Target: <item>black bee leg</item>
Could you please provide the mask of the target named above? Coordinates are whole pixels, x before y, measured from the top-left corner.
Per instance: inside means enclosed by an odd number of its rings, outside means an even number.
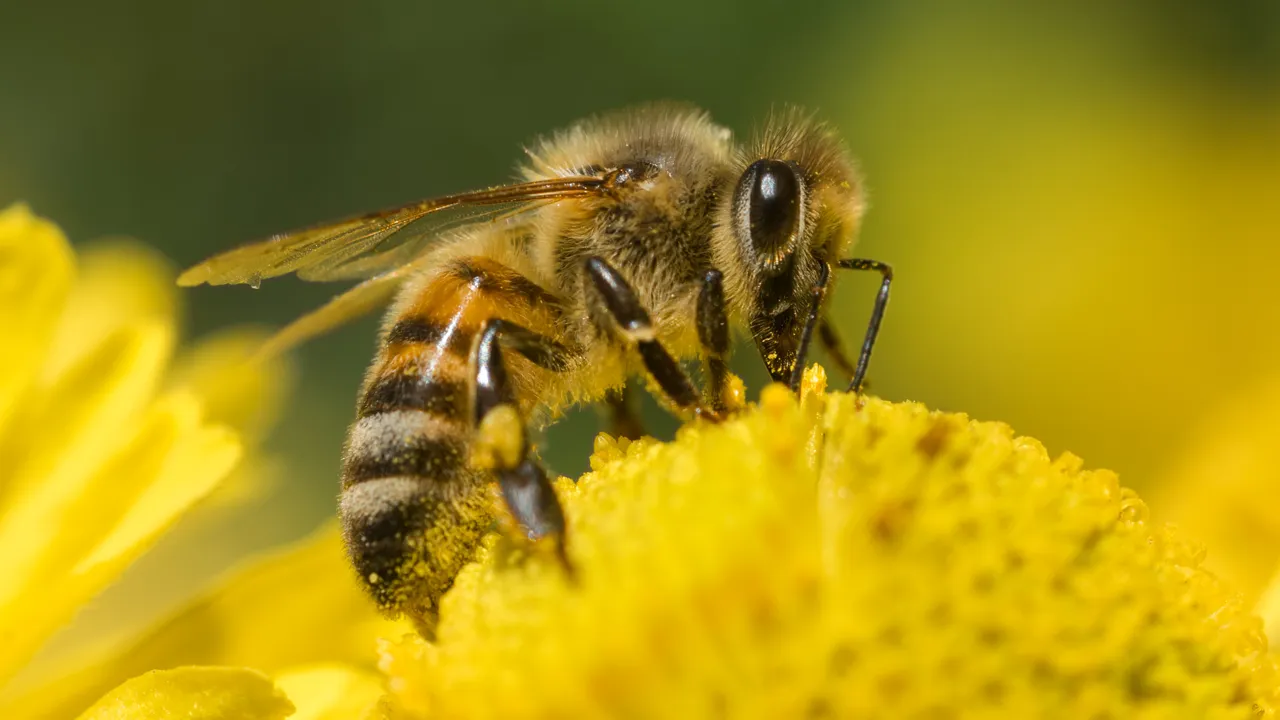
[[[557,551],[562,562],[570,569],[564,549],[565,518],[562,509],[544,469],[529,453],[530,446],[523,420],[520,416],[503,357],[503,346],[508,346],[541,366],[556,369],[565,367],[567,351],[559,343],[509,322],[494,318],[485,325],[475,349],[475,374],[474,419],[477,426],[475,456],[494,471],[507,506],[531,539],[552,536],[557,538]]]
[[[501,319],[491,319],[486,326],[486,330],[491,326],[497,334],[502,347],[517,352],[538,366],[548,370],[559,372],[567,369],[572,351],[554,340],[539,333],[531,331],[517,324]]]
[[[847,354],[842,341],[835,329],[827,318],[823,318],[819,323],[818,327],[819,339],[825,351],[837,369],[847,377],[852,379],[855,373],[855,368]]]
[[[713,269],[706,272],[697,301],[697,331],[705,356],[708,384],[704,391],[707,402],[718,414],[726,411],[723,394],[728,374],[726,357],[729,350],[730,336],[722,283],[722,272]]]
[[[720,421],[720,414],[704,403],[692,382],[681,366],[657,339],[648,313],[640,303],[633,289],[619,273],[602,258],[590,257],[584,265],[593,288],[603,302],[603,306],[624,336],[636,346],[647,369],[661,390],[674,405],[682,409],[690,410],[697,416],[716,421]]]
[[[646,434],[643,425],[635,409],[631,390],[629,385],[607,391],[605,398],[608,410],[609,432],[616,437],[632,439],[638,439]]]
[[[892,266],[872,259],[842,259],[838,266],[843,269],[876,271],[882,275],[882,282],[872,312],[865,337],[848,391],[857,394],[861,393],[862,388],[871,355],[887,305],[893,273]]]
[[[797,348],[796,356],[788,386],[794,391],[798,390],[802,379],[807,359],[808,350],[811,343],[814,328],[819,324],[824,298],[829,284],[830,272],[829,265],[825,262],[819,262],[819,276],[811,291],[809,307]]]

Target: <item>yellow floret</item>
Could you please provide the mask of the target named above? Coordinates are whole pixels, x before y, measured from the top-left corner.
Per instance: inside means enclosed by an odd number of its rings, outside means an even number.
[[[1016,437],[1008,427],[903,404],[824,393],[820,370],[809,372],[801,401],[779,387],[766,388],[759,406],[722,425],[697,424],[682,429],[674,443],[597,441],[591,471],[576,484],[562,479],[557,486],[566,507],[577,580],[570,584],[552,559],[491,536],[479,563],[465,569],[443,602],[437,643],[411,638],[384,644],[383,664],[399,714],[424,717],[735,717],[879,717],[1244,718],[1273,712],[1278,676],[1257,620],[1201,566],[1204,551],[1151,522],[1144,505],[1108,471],[1086,471],[1074,455],[1051,459],[1038,441]]]

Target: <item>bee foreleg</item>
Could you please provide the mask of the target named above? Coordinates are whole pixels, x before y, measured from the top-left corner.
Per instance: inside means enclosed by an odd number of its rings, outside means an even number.
[[[635,345],[650,375],[670,401],[679,408],[690,410],[696,415],[714,421],[720,420],[720,414],[702,402],[698,391],[681,366],[657,338],[649,315],[638,299],[633,289],[621,275],[601,257],[590,257],[585,264],[585,269],[597,294],[603,301],[604,307],[615,322],[623,335]]]
[[[562,509],[544,469],[529,453],[528,436],[517,409],[517,404],[503,358],[503,346],[509,341],[522,354],[539,364],[564,364],[565,357],[552,349],[563,347],[548,338],[503,320],[493,318],[485,326],[475,348],[475,374],[474,417],[478,430],[478,444],[487,450],[486,463],[496,475],[505,501],[513,516],[525,530],[530,540],[552,535],[557,541],[557,552],[568,569],[564,548],[565,521]]]
[[[723,395],[728,372],[726,359],[729,349],[729,329],[722,283],[722,272],[714,269],[706,271],[696,305],[698,336],[704,352],[709,386],[705,390],[705,395],[712,408],[719,413],[724,413],[726,409]]]
[[[860,395],[871,355],[887,305],[893,273],[892,266],[875,260],[851,258],[838,261],[841,269],[862,270],[871,270],[881,273],[882,281],[872,312],[865,337],[848,391]]]

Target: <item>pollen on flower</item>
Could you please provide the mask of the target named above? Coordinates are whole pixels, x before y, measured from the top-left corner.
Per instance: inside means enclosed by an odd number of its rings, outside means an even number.
[[[550,555],[514,552],[493,536],[443,599],[436,642],[411,637],[382,645],[382,663],[398,712],[409,717],[954,717],[1254,717],[1275,711],[1279,674],[1259,625],[1234,594],[1201,568],[1203,548],[1152,522],[1144,504],[1109,471],[1091,471],[1073,454],[1051,459],[1043,446],[1001,424],[824,390],[820,368],[806,374],[801,400],[779,386],[764,389],[759,406],[719,425],[698,423],[684,428],[672,444],[598,437],[589,474],[556,484],[568,515],[569,550],[578,578],[569,583]]]

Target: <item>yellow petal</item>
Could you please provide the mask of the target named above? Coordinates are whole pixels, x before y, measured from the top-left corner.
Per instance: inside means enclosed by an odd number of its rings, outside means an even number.
[[[121,328],[141,322],[152,322],[171,327],[176,325],[178,301],[172,265],[155,250],[133,240],[119,239],[92,243],[77,250],[78,274],[61,320],[57,325],[46,374],[55,376]]]
[[[0,379],[0,432],[8,426],[10,414],[35,376],[45,356],[54,329],[66,300],[74,271],[72,252],[65,238],[54,224],[34,217],[26,206],[17,205],[0,212],[0,309]],[[3,489],[3,474],[0,472],[0,489]]]
[[[249,329],[236,329],[217,333],[199,342],[177,358],[171,376],[171,384],[189,389],[204,399],[207,417],[211,420],[234,428],[248,441],[262,436],[267,428],[275,423],[284,400],[292,387],[293,367],[283,356],[263,357],[256,353],[269,334]]]
[[[1273,376],[1249,385],[1239,396],[1199,414],[1198,426],[1184,447],[1170,459],[1170,471],[1155,487],[1150,503],[1211,548],[1206,565],[1226,578],[1251,602],[1258,597],[1280,560],[1280,441],[1280,376]]]
[[[1272,647],[1280,647],[1280,569],[1278,569],[1262,592],[1255,606],[1254,611],[1261,619],[1264,631],[1269,640]]]
[[[172,525],[181,514],[211,491],[234,467],[240,455],[240,443],[236,436],[224,427],[204,425],[198,412],[199,402],[193,398],[177,395],[158,402],[154,412],[172,422],[177,433],[153,480],[142,485],[127,508],[104,537],[72,569],[72,575],[100,573],[103,565],[130,561],[158,535]],[[112,474],[117,481],[130,470],[126,464],[119,464]],[[116,482],[117,489],[123,493],[129,493],[131,482]]]
[[[293,720],[350,720],[362,717],[373,709],[382,695],[382,678],[375,673],[338,665],[321,665],[296,668],[276,676],[276,683],[297,707]]]
[[[330,525],[300,543],[237,571],[209,595],[196,601],[130,647],[80,666],[84,669],[55,680],[1,707],[0,717],[66,717],[74,714],[97,696],[127,678],[152,668],[191,664],[210,665],[244,664],[272,673],[305,664],[336,663],[367,669],[375,665],[375,637],[403,635],[407,627],[380,618],[350,571],[337,529]]]
[[[152,396],[172,347],[173,334],[166,325],[144,322],[115,332],[52,382],[15,414],[15,424],[0,439],[0,456],[7,460],[0,468],[0,483],[6,499],[36,493],[43,497],[77,495],[86,477],[128,438],[121,430],[133,423]]]
[[[132,438],[122,431],[147,402],[168,344],[165,331],[151,325],[120,331],[64,375],[62,381],[48,391],[40,406],[24,409],[24,423],[0,439],[6,463],[0,467],[0,476],[6,479],[8,507],[0,507],[0,608],[11,602],[17,588],[38,566],[45,548],[59,532],[74,532],[77,527],[61,523],[68,506],[84,498],[86,486],[102,462]]]
[[[295,708],[265,675],[249,669],[217,667],[184,667],[171,670],[153,671],[133,679],[111,691],[80,716],[80,720],[274,720],[289,717]]]
[[[239,444],[228,430],[202,425],[196,399],[176,394],[158,402],[138,428],[120,434],[129,441],[82,483],[51,482],[36,489],[0,518],[0,638],[0,678],[6,677],[25,661],[86,602],[112,581],[191,505],[207,494],[227,475],[239,456]]]
[[[264,356],[258,352],[268,334],[250,329],[236,329],[216,333],[178,356],[168,384],[195,393],[202,399],[208,420],[232,427],[246,444],[253,444],[263,438],[276,421],[293,384],[293,367],[285,355]],[[284,475],[284,469],[271,458],[253,457],[246,463],[242,463],[215,496],[218,502],[230,505],[242,504],[264,496],[276,486],[276,480]]]

